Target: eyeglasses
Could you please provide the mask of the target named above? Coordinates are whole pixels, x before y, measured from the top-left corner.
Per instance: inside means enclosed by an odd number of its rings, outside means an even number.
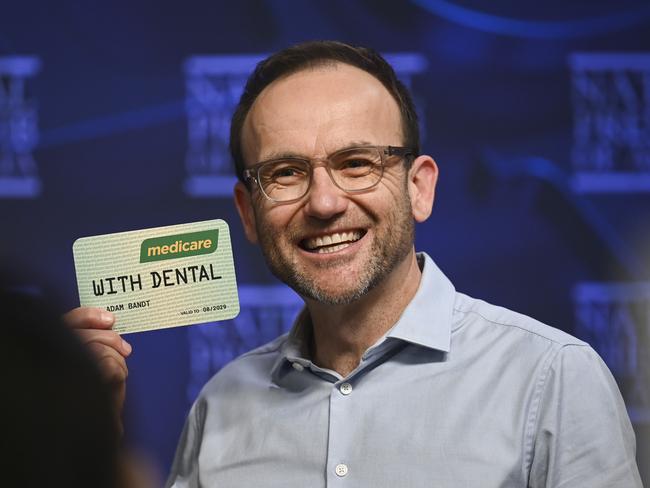
[[[413,155],[412,149],[404,147],[386,146],[364,146],[343,149],[333,153],[322,160],[331,180],[337,187],[346,192],[351,193],[367,191],[378,184],[391,157],[398,157],[402,158]],[[243,174],[245,181],[250,182],[254,181],[260,188],[263,194],[271,201],[286,203],[298,200],[307,194],[311,186],[314,166],[311,161],[319,161],[293,157],[287,157],[261,162],[245,170]]]

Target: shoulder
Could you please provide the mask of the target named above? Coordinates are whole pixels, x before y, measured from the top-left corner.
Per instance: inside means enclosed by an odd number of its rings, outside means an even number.
[[[561,398],[556,398],[547,407],[562,401],[566,403],[570,391],[591,392],[573,399],[578,403],[588,398],[609,398],[614,410],[621,409],[620,394],[610,371],[595,350],[587,343],[567,333],[538,321],[528,316],[457,293],[454,308],[452,331],[452,354],[456,344],[456,355],[473,358],[478,354],[482,359],[473,359],[489,371],[485,365],[494,363],[508,366],[508,373],[500,369],[500,374],[507,376],[512,384],[516,383],[513,378],[525,379],[526,383],[534,384],[532,391],[534,399],[531,412],[535,413],[535,403],[540,402],[543,396],[552,397],[554,388],[563,393]]]
[[[522,391],[527,391],[536,402],[552,382],[579,382],[580,377],[593,381],[594,389],[615,390],[611,375],[603,361],[589,344],[567,333],[520,313],[479,300],[457,292],[453,308],[450,358],[456,364],[472,371],[475,377],[486,381],[503,380],[501,384],[508,389],[519,385]]]
[[[472,329],[475,334],[481,332],[508,336],[515,340],[527,341],[540,344],[545,344],[554,349],[570,346],[589,347],[587,343],[561,330],[543,323],[529,316],[473,298],[461,293],[457,293],[454,304],[452,330],[459,331],[465,328]]]
[[[576,388],[564,388],[564,392],[577,388],[583,392],[590,391],[601,397],[609,396],[613,399],[611,404],[620,407],[620,394],[611,373],[598,353],[587,343],[567,333],[543,323],[523,314],[457,293],[454,306],[452,330],[452,354],[456,345],[456,353],[462,357],[478,354],[485,358],[483,362],[495,362],[508,365],[515,375],[520,375],[529,381],[535,378],[535,393],[549,395],[554,385],[572,385]],[[587,395],[577,401],[594,396]]]

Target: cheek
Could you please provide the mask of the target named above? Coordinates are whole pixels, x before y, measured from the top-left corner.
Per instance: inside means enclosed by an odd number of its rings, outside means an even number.
[[[381,194],[381,200],[384,204],[389,203],[396,204],[402,200],[405,196],[408,197],[408,185],[405,173],[401,172],[396,175],[384,175],[378,186],[379,193]]]
[[[289,229],[292,223],[296,210],[284,205],[274,206],[270,206],[263,202],[257,202],[262,204],[256,207],[256,218],[258,233],[263,233],[267,236],[272,236],[273,240],[286,237],[289,233]]]

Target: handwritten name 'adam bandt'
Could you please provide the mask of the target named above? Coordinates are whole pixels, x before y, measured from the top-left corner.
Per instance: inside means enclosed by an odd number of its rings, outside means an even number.
[[[185,267],[173,268],[150,272],[148,282],[149,288],[156,289],[156,288],[190,284],[221,279],[221,275],[216,275],[214,269],[213,264],[205,265],[194,265]],[[131,292],[143,289],[143,279],[140,273],[109,277],[107,277],[92,281],[93,290],[94,296],[110,295],[122,292]]]

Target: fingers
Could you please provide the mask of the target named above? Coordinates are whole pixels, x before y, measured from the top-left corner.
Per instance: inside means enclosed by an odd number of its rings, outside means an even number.
[[[113,346],[91,338],[87,337],[87,346],[95,357],[100,371],[106,382],[111,386],[113,402],[116,414],[116,424],[121,435],[123,429],[121,418],[121,414],[124,405],[126,389],[126,380],[128,376],[128,369],[126,363],[125,355],[117,350]],[[79,330],[80,335],[82,336],[89,332],[103,333],[102,340],[107,340],[104,336],[108,336],[108,342],[113,343],[115,337],[126,344],[117,334],[111,331],[95,331]]]
[[[100,370],[105,379],[111,386],[113,390],[113,399],[116,408],[118,428],[122,429],[120,415],[124,403],[128,370],[125,358],[131,354],[132,348],[117,332],[110,330],[115,322],[115,316],[111,313],[100,308],[78,307],[65,314],[62,318],[70,328],[74,330],[80,339],[89,349],[96,359]]]
[[[76,332],[78,336],[84,344],[97,343],[112,349],[119,353],[124,357],[129,356],[132,351],[132,347],[117,333],[111,330],[83,329],[77,329]]]
[[[75,329],[78,335],[84,343],[98,342],[106,346],[111,347],[126,357],[131,353],[132,347],[115,332],[110,330],[115,322],[115,316],[111,313],[100,308],[84,307],[79,307],[70,311],[63,316],[64,320],[70,328]]]
[[[104,377],[111,383],[117,384],[125,382],[128,375],[128,370],[125,358],[129,356],[132,350],[131,346],[115,332],[111,330],[105,330],[78,328],[76,332],[81,341],[89,348],[97,360],[98,365]]]
[[[121,354],[111,347],[105,345],[98,342],[90,342],[88,347],[96,359],[102,374],[109,383],[124,383],[128,375],[128,370],[125,359]]]
[[[78,307],[64,314],[63,318],[69,327],[77,329],[110,329],[113,325],[115,321],[115,317],[112,313],[100,308],[86,307]]]
[[[129,374],[125,359],[132,353],[132,347],[114,331],[110,330],[115,321],[115,316],[111,313],[100,308],[78,307],[65,314],[63,319],[76,333],[80,339],[91,351],[96,358],[103,375],[110,382],[116,384],[124,382]]]
[[[116,415],[115,420],[118,431],[120,436],[124,435],[124,430],[121,415],[123,408],[125,400],[126,392],[126,382],[122,382],[118,383],[113,383],[113,390],[112,394],[113,398],[113,403]]]

